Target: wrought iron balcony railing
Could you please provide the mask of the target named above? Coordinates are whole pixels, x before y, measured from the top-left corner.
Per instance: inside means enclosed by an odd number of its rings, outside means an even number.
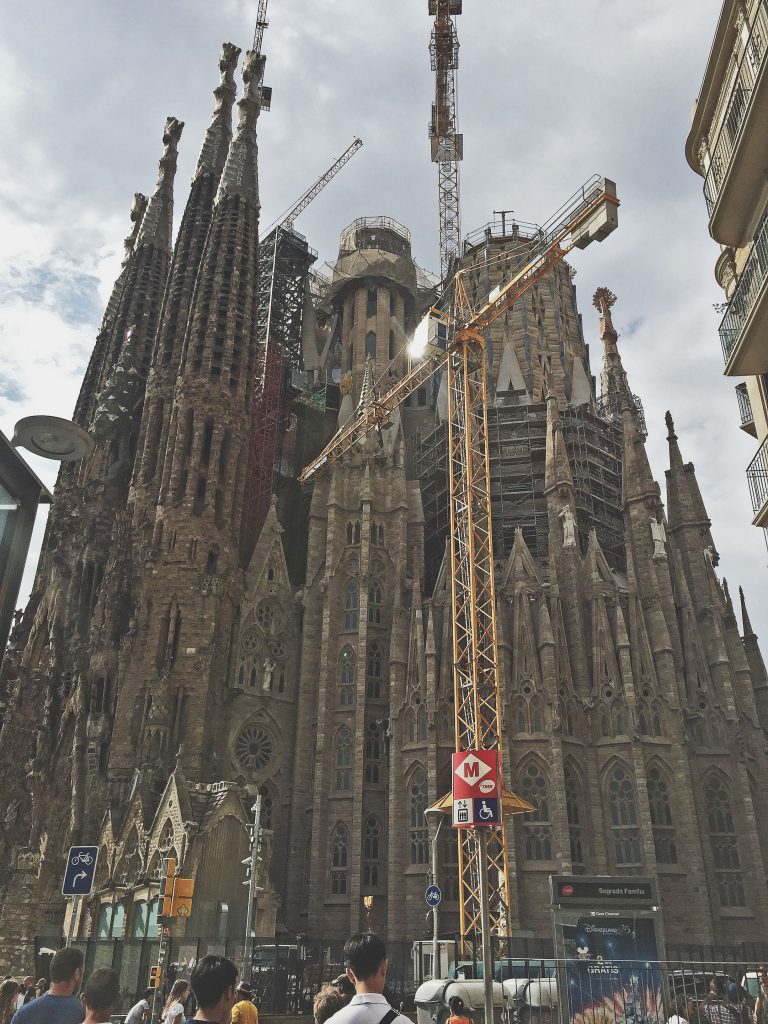
[[[750,314],[755,301],[768,275],[768,217],[765,217],[756,235],[752,249],[742,271],[736,288],[728,304],[727,310],[720,324],[719,331],[725,361],[727,363]]]
[[[750,399],[747,390],[746,382],[740,382],[735,388],[740,414],[741,425],[752,423],[754,419]]]
[[[747,468],[747,475],[754,516],[758,514],[768,500],[768,438],[766,438],[761,445],[752,461]]]
[[[744,50],[739,60],[727,104],[726,111],[715,142],[710,151],[710,164],[704,181],[704,193],[708,211],[711,216],[726,177],[750,101],[768,46],[768,0],[760,0],[749,32]]]

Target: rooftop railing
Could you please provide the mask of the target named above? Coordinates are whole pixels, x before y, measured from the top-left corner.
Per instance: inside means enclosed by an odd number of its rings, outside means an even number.
[[[768,499],[768,438],[766,438],[761,445],[752,461],[747,468],[747,476],[754,515],[758,514]]]
[[[760,71],[768,43],[768,0],[759,1],[744,49],[737,66],[725,112],[715,143],[710,149],[710,165],[705,177],[704,192],[708,212],[711,217],[723,186],[751,98],[752,92]]]
[[[754,240],[753,247],[741,273],[737,286],[728,304],[727,310],[720,324],[719,331],[725,361],[727,363],[750,314],[755,301],[768,275],[768,216],[763,221]]]

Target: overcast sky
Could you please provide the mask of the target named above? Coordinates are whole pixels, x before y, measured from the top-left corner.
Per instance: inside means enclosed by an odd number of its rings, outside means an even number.
[[[594,371],[599,372],[600,348],[591,296],[603,284],[619,295],[614,317],[630,382],[645,404],[651,461],[662,488],[667,460],[663,412],[672,409],[684,457],[694,462],[711,518],[723,576],[745,588],[755,629],[766,638],[766,550],[761,531],[752,527],[745,470],[756,443],[740,431],[733,380],[724,377],[714,304],[724,299],[712,276],[718,248],[708,237],[702,182],[685,163],[683,147],[721,0],[577,0],[467,0],[457,23],[460,37],[459,118],[465,141],[461,200],[464,231],[483,225],[496,209],[513,209],[521,220],[542,222],[595,171],[617,180],[621,200],[620,229],[603,244],[575,254],[576,284]],[[70,416],[106,297],[119,265],[132,195],[153,190],[165,115],[185,121],[177,179],[177,223],[212,106],[219,44],[228,40],[248,49],[255,24],[256,0],[34,0],[5,0],[0,28],[0,429],[10,436],[16,419],[36,412]],[[411,228],[416,261],[430,269],[438,268],[436,168],[430,163],[427,133],[433,85],[429,64],[427,0],[271,0],[265,48],[274,107],[260,121],[262,224],[270,223],[360,134],[365,146],[296,224],[324,260],[333,259],[341,229],[357,216],[387,214]],[[56,465],[29,457],[44,480],[52,485]]]

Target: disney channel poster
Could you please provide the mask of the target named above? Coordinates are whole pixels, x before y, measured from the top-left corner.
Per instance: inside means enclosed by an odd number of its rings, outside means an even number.
[[[566,1018],[573,1024],[660,1024],[666,1020],[662,1003],[662,980],[658,957],[654,922],[646,918],[637,918],[632,915],[605,915],[593,914],[579,918],[576,924],[561,924],[566,963],[566,979],[569,1012]]]

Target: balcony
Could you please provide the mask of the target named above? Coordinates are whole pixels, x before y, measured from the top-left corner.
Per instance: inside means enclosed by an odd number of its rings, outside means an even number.
[[[719,332],[726,366],[725,374],[731,376],[746,376],[757,375],[768,369],[768,347],[766,343],[768,328],[768,216],[758,230],[752,249],[740,275],[739,280],[720,325]]]
[[[741,429],[750,434],[751,436],[756,437],[756,432],[751,404],[747,389],[746,381],[736,385],[735,389],[739,408]]]
[[[709,152],[710,161],[704,184],[704,193],[710,218],[710,232],[713,238],[722,244],[738,248],[748,243],[750,223],[764,183],[765,152],[768,148],[768,76],[766,54],[768,50],[768,0],[760,0],[732,81],[725,111],[717,137]]]
[[[752,461],[747,468],[747,475],[754,516],[753,525],[761,527],[768,527],[768,438],[766,438],[761,445]]]

